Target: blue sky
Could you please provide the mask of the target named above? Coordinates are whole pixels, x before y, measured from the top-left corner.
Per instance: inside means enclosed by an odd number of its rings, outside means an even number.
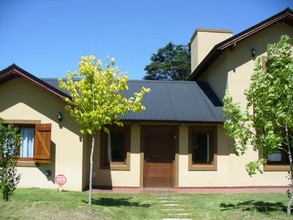
[[[29,72],[38,77],[46,78],[51,77],[64,77],[68,71],[76,71],[82,55],[94,55],[106,62],[106,56],[114,57],[117,65],[122,72],[127,72],[130,79],[141,79],[145,74],[144,67],[150,63],[151,55],[169,42],[177,44],[187,44],[196,28],[203,28],[226,29],[232,30],[236,34],[281,11],[288,7],[293,8],[293,0],[203,0],[147,0],[143,1],[131,0],[115,0],[109,1],[103,0],[0,0],[0,70],[14,63]]]

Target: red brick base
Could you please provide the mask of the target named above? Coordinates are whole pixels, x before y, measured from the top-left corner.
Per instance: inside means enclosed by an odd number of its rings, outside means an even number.
[[[149,188],[127,187],[95,187],[92,192],[103,193],[120,193],[135,194],[139,193],[160,194],[206,194],[239,193],[286,193],[291,188],[288,186],[239,186],[235,187],[187,187],[165,188]]]

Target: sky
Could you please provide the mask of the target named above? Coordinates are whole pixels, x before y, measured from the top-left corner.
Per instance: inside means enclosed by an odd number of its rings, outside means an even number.
[[[0,0],[0,71],[14,63],[23,69],[40,78],[54,78],[65,77],[67,72],[78,70],[78,65],[82,56],[93,55],[102,60],[104,66],[108,62],[106,57],[114,57],[121,72],[127,72],[128,77],[133,80],[142,79],[146,74],[144,69],[151,61],[151,56],[170,42],[177,44],[188,44],[196,28],[206,28],[232,30],[236,34],[268,18],[289,7],[293,10],[293,0],[143,0],[111,0]]]

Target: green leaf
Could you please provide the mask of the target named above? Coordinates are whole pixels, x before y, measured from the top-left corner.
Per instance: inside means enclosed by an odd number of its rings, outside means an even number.
[[[278,43],[268,45],[266,71],[261,64],[261,59],[257,60],[253,73],[251,77],[251,82],[249,88],[244,92],[247,100],[245,108],[241,110],[240,103],[235,103],[229,91],[226,92],[224,99],[224,114],[227,119],[224,124],[224,127],[227,131],[229,136],[235,140],[235,151],[236,155],[243,155],[250,146],[254,150],[262,150],[263,154],[260,158],[267,158],[268,154],[272,153],[281,147],[286,145],[286,126],[292,133],[293,129],[293,77],[292,40],[287,36],[282,36]],[[264,159],[259,159],[258,161],[249,163],[246,167],[248,173],[251,175],[262,171],[260,167],[263,163]],[[250,117],[249,112],[254,114]]]
[[[68,91],[72,98],[64,98],[67,103],[66,109],[71,115],[83,128],[81,131],[84,134],[92,134],[96,131],[104,128],[107,124],[111,124],[115,121],[119,121],[119,116],[128,113],[129,111],[136,112],[140,112],[146,108],[142,105],[143,96],[151,90],[143,87],[140,92],[134,93],[134,97],[125,98],[123,92],[123,91],[128,90],[127,82],[129,78],[124,74],[120,73],[119,68],[114,66],[115,62],[114,58],[110,59],[108,63],[104,69],[100,60],[91,55],[82,58],[79,64],[79,71],[72,72],[68,72],[66,76],[66,80],[62,79],[59,79],[59,87],[64,90]]]

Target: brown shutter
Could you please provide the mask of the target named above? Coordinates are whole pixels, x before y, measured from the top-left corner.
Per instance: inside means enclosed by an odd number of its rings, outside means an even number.
[[[34,149],[34,161],[37,163],[50,163],[51,142],[51,124],[36,124],[35,130]]]

